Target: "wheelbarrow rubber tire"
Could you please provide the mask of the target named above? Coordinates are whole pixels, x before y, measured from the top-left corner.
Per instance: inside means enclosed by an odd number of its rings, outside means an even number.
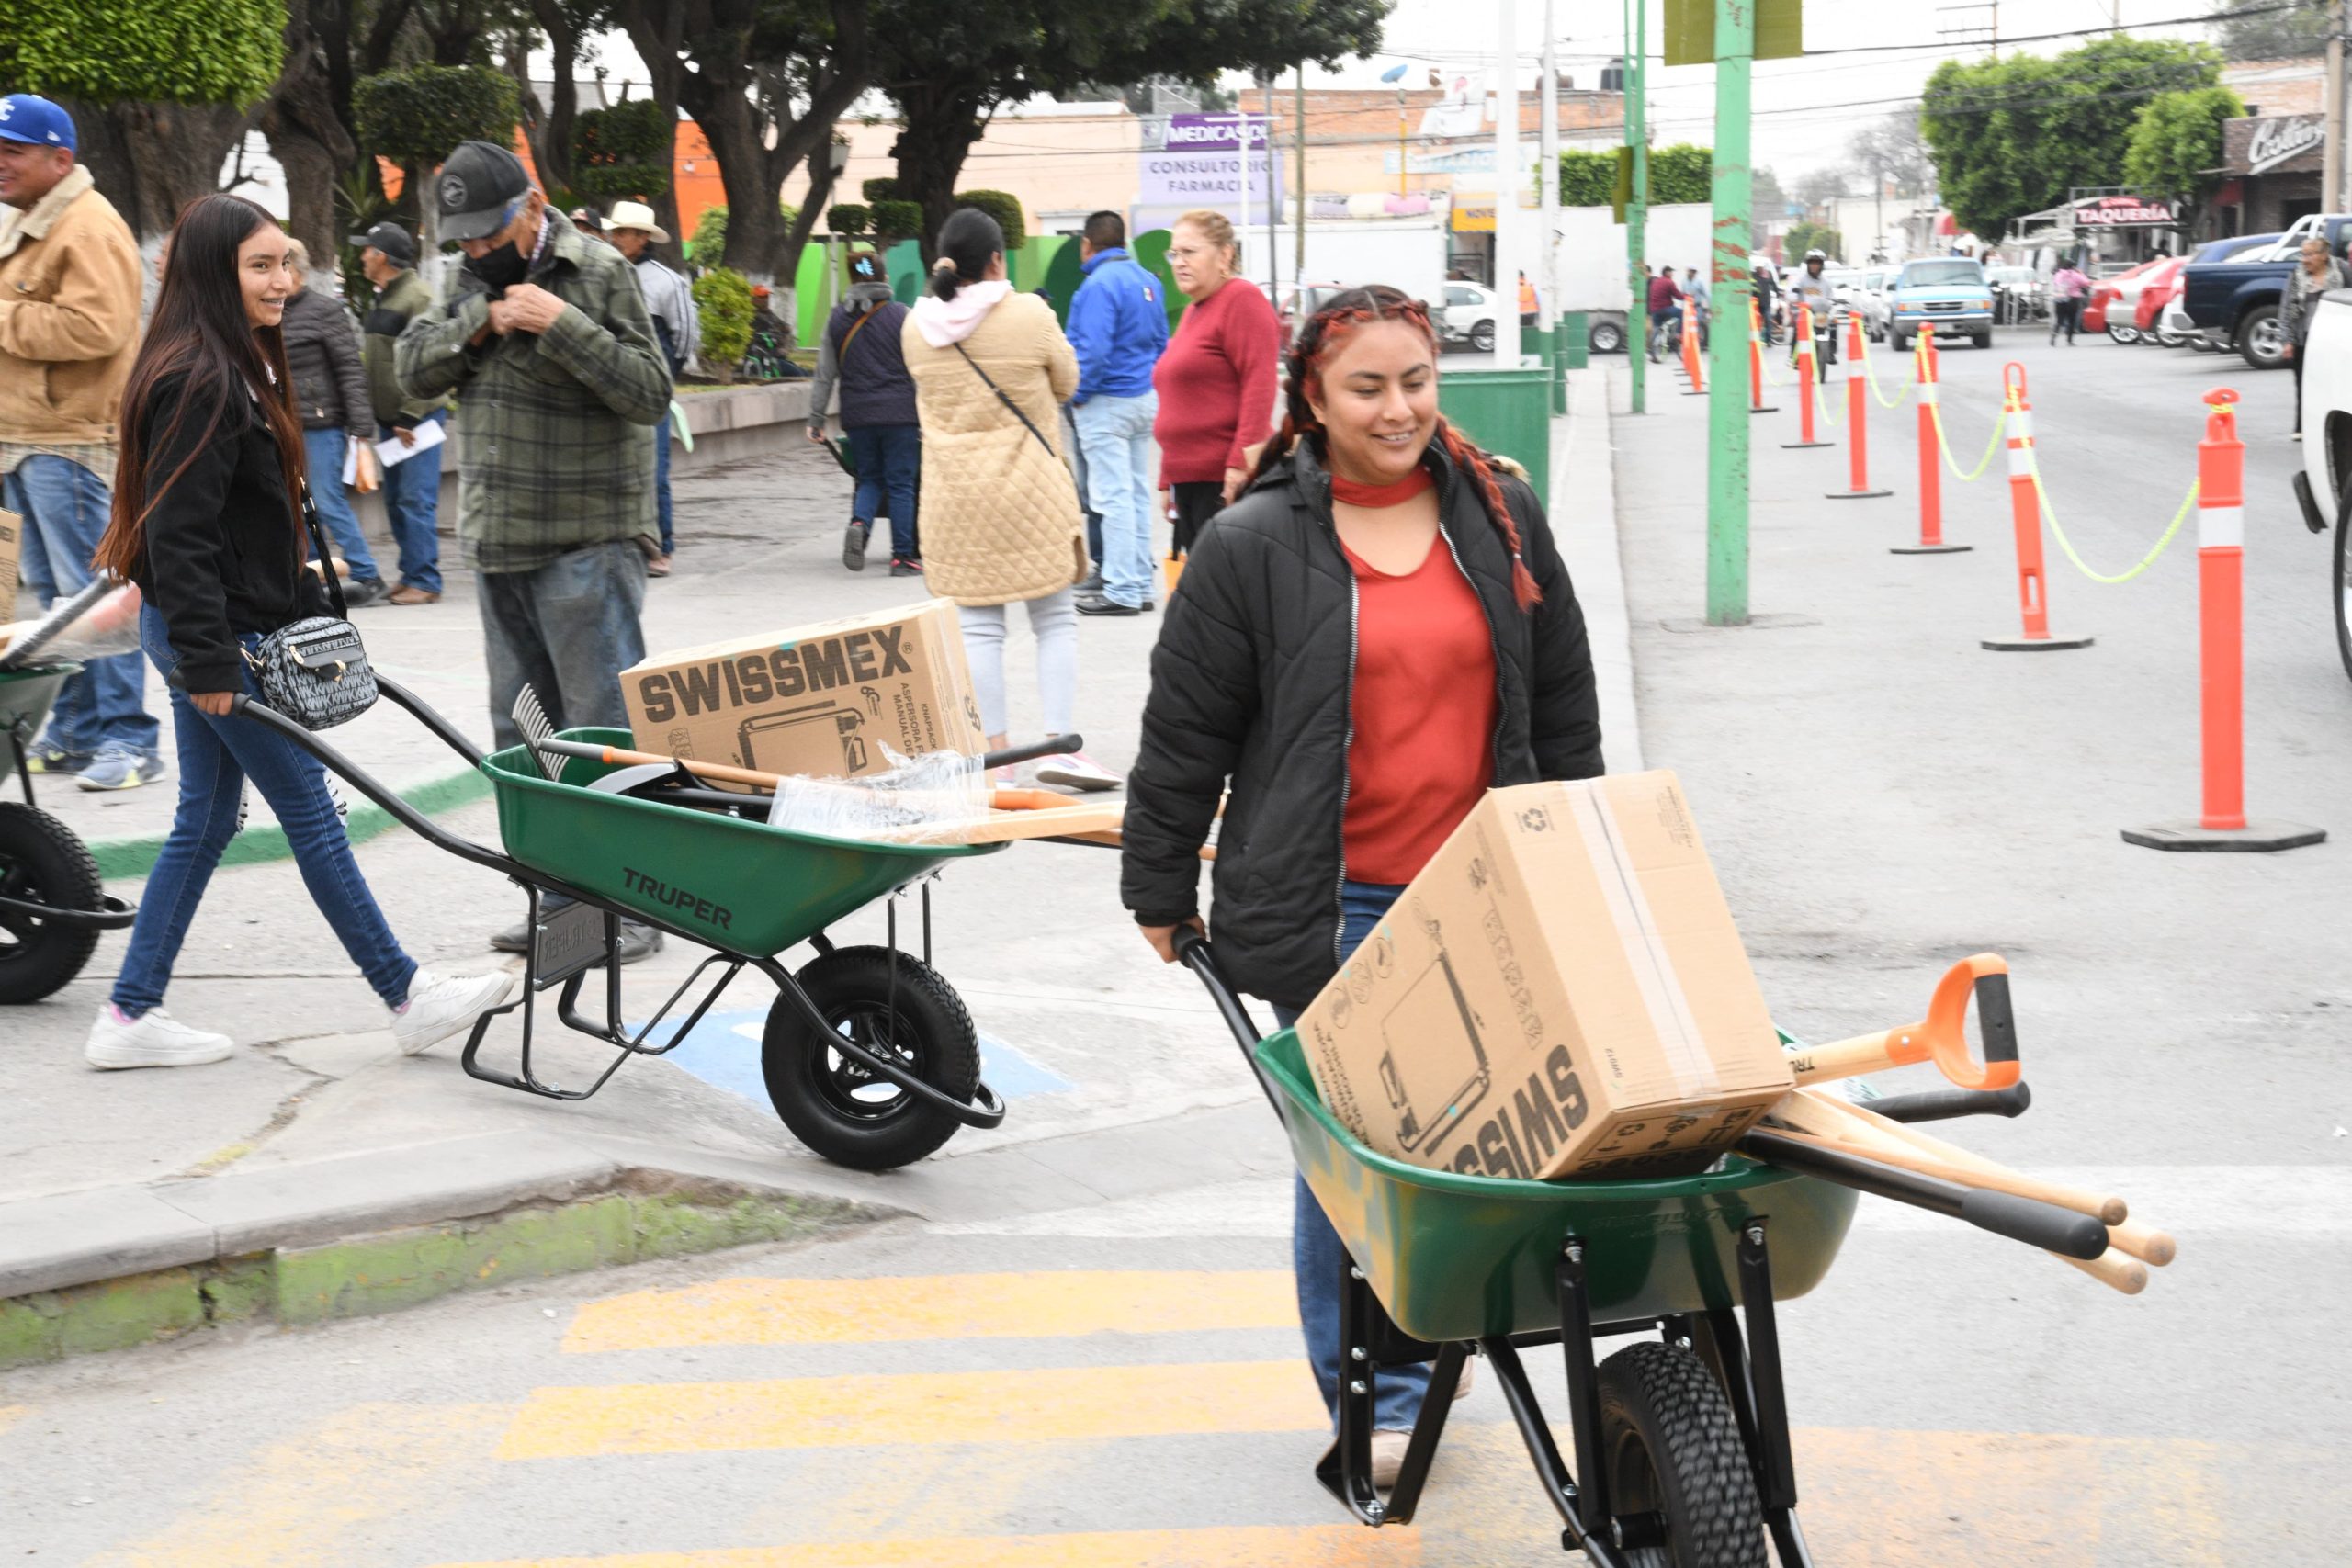
[[[955,1119],[900,1090],[874,1103],[856,1099],[847,1079],[792,999],[780,995],[771,1010],[763,1036],[763,1071],[773,1106],[790,1132],[815,1153],[834,1163],[864,1170],[888,1170],[923,1158],[943,1145],[961,1126]],[[891,1007],[892,953],[887,947],[842,947],[811,962],[795,976],[819,1012],[837,1029],[848,1025],[859,1042],[878,1053],[886,1020],[889,1044],[916,1076],[959,1101],[970,1103],[979,1082],[978,1034],[959,995],[935,970],[904,952],[896,955],[896,1007]],[[862,1088],[889,1087],[882,1080],[867,1077]]]
[[[97,866],[83,842],[58,819],[22,803],[0,803],[0,893],[61,908],[96,910],[102,907],[103,888]],[[50,996],[76,977],[95,951],[99,932],[10,914],[0,914],[0,1004],[26,1004]]]
[[[1713,1372],[1688,1348],[1651,1342],[1634,1345],[1608,1358],[1599,1368],[1602,1446],[1607,1456],[1610,1502],[1626,1532],[1625,1560],[1634,1568],[1767,1568],[1766,1542],[1760,1502],[1735,1415]]]

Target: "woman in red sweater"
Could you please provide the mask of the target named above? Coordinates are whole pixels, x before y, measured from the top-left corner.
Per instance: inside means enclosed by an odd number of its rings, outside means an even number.
[[[1191,301],[1154,371],[1154,387],[1159,401],[1153,434],[1160,448],[1162,512],[1173,505],[1175,553],[1187,555],[1201,527],[1238,494],[1272,428],[1281,343],[1281,327],[1271,304],[1253,283],[1237,278],[1238,249],[1228,220],[1215,211],[1194,210],[1177,220],[1167,255],[1176,286]]]

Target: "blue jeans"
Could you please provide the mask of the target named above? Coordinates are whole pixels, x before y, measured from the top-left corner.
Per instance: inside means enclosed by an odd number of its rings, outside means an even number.
[[[356,582],[378,581],[379,574],[341,479],[347,443],[345,432],[336,429],[305,429],[304,434],[310,486],[323,526],[348,567],[347,576]]]
[[[1294,1263],[1298,1306],[1311,1365],[1327,1406],[1336,1426],[1342,1352],[1341,1269],[1350,1264],[1346,1250],[1303,1177],[1295,1178]],[[1374,1427],[1381,1430],[1409,1430],[1417,1420],[1430,1377],[1426,1364],[1380,1369],[1374,1380]],[[1342,947],[1349,954],[1368,937],[1405,889],[1401,886],[1348,881],[1342,885]],[[1294,1027],[1297,1015],[1288,1009],[1275,1008],[1275,1018],[1282,1028]]]
[[[437,594],[445,588],[438,565],[437,510],[443,447],[435,446],[383,469],[383,499],[390,530],[398,547],[400,584]],[[437,412],[418,422],[417,429],[441,422],[444,416]],[[379,425],[379,440],[392,439],[392,426]]]
[[[89,582],[91,562],[108,521],[110,496],[107,480],[76,462],[54,455],[40,454],[26,457],[0,484],[0,505],[21,515],[20,574],[45,610],[55,599],[71,596]],[[144,755],[157,751],[160,725],[143,710],[144,662],[136,652],[94,660],[62,685],[53,705],[46,739],[68,752],[93,753],[107,746],[123,747]]]
[[[1087,506],[1102,515],[1103,595],[1120,604],[1139,607],[1153,597],[1155,575],[1152,544],[1153,495],[1151,486],[1152,430],[1159,405],[1156,392],[1135,397],[1096,396],[1073,409],[1073,420],[1084,457]]]
[[[922,456],[921,428],[916,423],[854,427],[845,432],[857,477],[852,512],[854,520],[870,525],[886,509],[890,520],[893,559],[920,559],[916,499]]]
[[[673,513],[670,474],[673,431],[670,415],[665,412],[662,421],[652,433],[656,446],[656,465],[655,484],[660,545],[665,556],[673,550]]]
[[[628,728],[618,673],[646,657],[639,616],[647,583],[646,558],[635,538],[575,548],[532,571],[480,573],[477,601],[485,639],[494,744],[501,749],[522,743],[510,712],[524,683],[533,687],[555,728],[595,726]]]
[[[249,718],[204,715],[167,679],[178,662],[160,613],[150,605],[141,611],[141,637],[148,657],[166,677],[176,745],[180,795],[173,826],[145,884],[127,952],[110,997],[115,1006],[134,1018],[161,1004],[177,953],[215,868],[236,829],[243,784],[250,779],[280,823],[311,897],[371,987],[391,1008],[405,1002],[416,966],[394,937],[354,860],[341,818],[326,790],[322,765],[291,741]],[[248,649],[261,639],[248,634],[240,639]],[[243,674],[248,694],[255,693],[249,670]]]

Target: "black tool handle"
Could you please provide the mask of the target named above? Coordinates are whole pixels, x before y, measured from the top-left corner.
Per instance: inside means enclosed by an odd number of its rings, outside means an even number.
[[[2109,1246],[2106,1226],[2094,1216],[2075,1213],[2041,1201],[1979,1190],[1883,1165],[1861,1154],[1826,1149],[1765,1131],[1754,1131],[1740,1139],[1741,1151],[1781,1167],[1963,1221],[1989,1232],[2065,1256],[2088,1260],[2101,1257]]]
[[[2018,1058],[2018,1040],[2007,972],[1976,976],[1973,987],[1984,1061],[1988,1064],[2016,1062]]]
[[[1884,1097],[1856,1103],[1886,1119],[1905,1123],[1945,1120],[1974,1115],[1996,1115],[2013,1119],[2030,1108],[2031,1098],[2028,1084],[2020,1082],[2000,1090],[1950,1089]]]
[[[986,752],[980,759],[983,769],[992,769],[1046,757],[1077,752],[1083,749],[1083,738],[1076,734],[1068,734]]]

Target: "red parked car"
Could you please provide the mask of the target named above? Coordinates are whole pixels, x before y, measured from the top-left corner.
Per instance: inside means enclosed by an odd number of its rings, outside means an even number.
[[[2140,290],[2132,320],[2143,341],[2158,341],[2164,310],[2177,294],[2188,257],[2167,258],[2148,273]]]
[[[2096,334],[2109,332],[2109,307],[2131,292],[2123,286],[2133,282],[2162,262],[2160,258],[2141,264],[2120,274],[2097,281],[2086,297],[2079,325],[2082,332]]]

